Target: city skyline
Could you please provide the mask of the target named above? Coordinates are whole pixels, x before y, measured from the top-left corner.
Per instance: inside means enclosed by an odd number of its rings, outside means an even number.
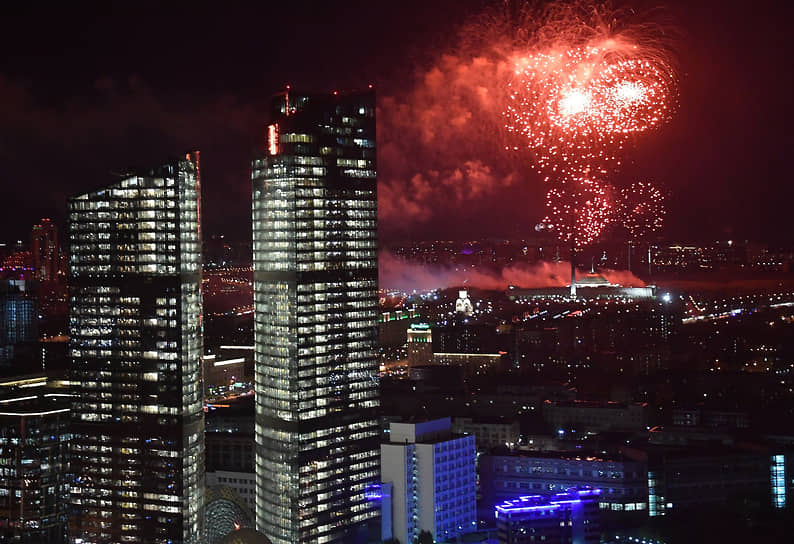
[[[782,24],[794,8],[665,0],[455,0],[323,3],[300,0],[290,3],[206,8],[202,5],[26,7],[0,23],[0,223],[0,541],[52,543],[266,544],[529,544],[537,541],[591,544],[769,541],[794,534],[794,237],[787,218],[794,193],[788,171],[794,76],[787,68],[794,41]]]
[[[482,134],[460,147],[459,141],[446,139],[410,144],[425,129],[442,125],[433,108],[450,101],[443,92],[433,99],[433,76],[448,84],[449,70],[466,67],[466,29],[489,5],[471,0],[455,10],[444,0],[421,9],[412,3],[396,13],[380,6],[350,5],[340,12],[341,28],[365,28],[370,46],[362,50],[351,38],[336,39],[336,28],[323,23],[329,8],[316,8],[298,17],[283,7],[260,15],[284,19],[284,26],[309,25],[314,34],[277,57],[270,56],[282,30],[257,37],[252,18],[233,10],[212,21],[203,10],[159,14],[164,27],[187,16],[179,45],[160,55],[153,43],[128,44],[113,37],[93,15],[73,13],[77,33],[53,27],[49,19],[36,17],[39,33],[18,35],[34,15],[25,13],[4,35],[8,50],[20,53],[0,66],[0,112],[6,145],[1,168],[4,200],[18,203],[2,225],[10,240],[26,236],[20,227],[50,215],[62,227],[65,216],[64,197],[85,190],[83,171],[87,163],[92,179],[101,179],[125,164],[153,162],[174,149],[202,149],[205,166],[206,232],[244,240],[249,227],[248,155],[265,137],[267,97],[289,85],[321,91],[364,88],[372,82],[379,90],[381,240],[412,239],[436,232],[439,238],[482,232],[490,236],[516,236],[530,231],[543,216],[544,186],[525,158],[506,153],[496,159]],[[792,191],[786,182],[785,151],[791,141],[785,126],[791,107],[786,74],[774,69],[789,49],[790,40],[774,29],[774,11],[746,13],[725,5],[686,6],[672,1],[662,17],[675,22],[681,86],[678,113],[666,129],[638,144],[631,160],[617,174],[620,186],[646,177],[669,193],[667,224],[663,234],[671,239],[692,235],[707,238],[789,239],[784,212]],[[113,29],[135,29],[147,14],[132,14],[121,10],[109,14]],[[274,59],[272,66],[254,74],[246,68],[259,53]],[[419,188],[423,198],[391,207],[396,195]],[[20,196],[19,187],[35,187],[41,196],[35,207]],[[427,127],[405,124],[405,115],[428,118]],[[59,54],[42,58],[41,52],[57,41]],[[186,28],[199,28],[209,39],[203,43]],[[56,181],[48,174],[56,163],[61,173]],[[329,42],[335,44],[318,53],[315,44]],[[356,58],[354,71],[341,59]],[[744,40],[725,39],[740,32]]]

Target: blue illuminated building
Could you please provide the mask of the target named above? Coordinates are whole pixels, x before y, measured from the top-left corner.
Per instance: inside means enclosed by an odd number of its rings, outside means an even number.
[[[428,531],[436,541],[446,542],[476,529],[476,456],[475,437],[456,435],[451,432],[450,417],[418,423],[390,423],[390,442],[381,445],[382,489],[382,535],[384,540],[392,538],[405,543],[414,542],[422,531]]]
[[[38,305],[35,297],[30,292],[30,283],[23,280],[5,280],[0,283],[0,361],[7,361],[14,358],[16,345],[23,342],[34,342],[38,340]]]
[[[772,496],[772,503],[775,508],[786,508],[786,485],[785,466],[786,462],[785,455],[777,454],[772,456],[771,460],[770,473]]]
[[[602,490],[599,499],[599,508],[604,511],[604,524],[616,517],[639,517],[647,515],[648,488],[647,463],[620,455],[606,456],[580,452],[532,452],[510,453],[482,455],[479,461],[480,491],[479,518],[486,522],[491,519],[493,505],[521,494],[547,494],[564,491],[576,487],[594,487]]]
[[[547,544],[587,544],[600,542],[600,523],[599,500],[601,496],[601,490],[596,488],[571,488],[564,492],[551,495],[529,495],[506,501],[495,507],[498,544],[526,544],[540,542]]]

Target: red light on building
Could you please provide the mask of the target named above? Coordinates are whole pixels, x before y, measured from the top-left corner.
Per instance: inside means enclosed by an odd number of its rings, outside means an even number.
[[[278,152],[278,124],[272,124],[268,126],[268,150],[270,155],[276,155]]]

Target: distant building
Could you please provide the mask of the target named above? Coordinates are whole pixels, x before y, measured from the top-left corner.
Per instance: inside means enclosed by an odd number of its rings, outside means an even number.
[[[2,271],[5,277],[13,276],[21,279],[29,273],[33,272],[33,259],[30,251],[20,249],[10,254],[3,260]]]
[[[504,353],[456,353],[441,352],[433,354],[433,364],[438,365],[457,366],[461,368],[464,378],[467,377],[485,373],[492,368],[498,368],[503,365],[506,359]]]
[[[31,293],[32,282],[24,280],[0,280],[0,363],[15,358],[15,346],[21,343],[38,341],[39,337],[38,330],[38,306],[36,297]]]
[[[253,433],[214,433],[206,433],[205,437],[207,452],[206,486],[225,486],[234,490],[248,507],[255,511],[256,501],[255,502],[256,479],[254,469],[254,440]]]
[[[600,489],[584,488],[574,488],[561,493],[550,495],[529,495],[506,501],[495,507],[498,544],[534,544],[542,542],[546,544],[596,544],[600,542],[600,517],[598,503],[601,493]]]
[[[523,288],[510,285],[505,294],[512,300],[556,299],[561,300],[570,299],[573,292],[576,298],[585,300],[596,299],[614,300],[613,299],[633,300],[654,299],[656,295],[656,287],[652,285],[639,287],[627,287],[612,283],[601,275],[594,272],[592,272],[575,281],[575,289],[571,290],[571,286],[559,287]]]
[[[743,504],[749,501],[762,505],[771,505],[778,508],[785,507],[793,490],[786,482],[786,474],[791,472],[792,464],[787,455],[760,447],[748,447],[702,446],[690,446],[679,448],[661,447],[648,449],[648,503],[650,516],[664,515],[670,511],[695,511],[699,508]]]
[[[688,409],[680,408],[672,410],[672,421],[673,425],[689,427],[701,427],[719,429],[744,429],[750,427],[750,418],[748,412],[740,411],[721,410],[702,408],[701,407]]]
[[[46,377],[11,379],[0,384],[0,541],[14,543],[66,544],[69,512],[69,394],[47,387]]]
[[[211,405],[207,414],[205,438],[206,452],[206,483],[207,487],[218,486],[227,487],[235,492],[240,501],[254,512],[256,507],[255,445],[253,415],[254,410],[252,397],[246,397],[218,407]]]
[[[207,485],[204,510],[205,528],[204,544],[220,544],[227,535],[245,528],[253,528],[255,524],[255,516],[251,505],[244,501],[235,490],[220,483],[220,485]]]
[[[380,314],[378,320],[378,345],[381,347],[395,347],[402,346],[406,341],[407,332],[410,327],[419,323],[420,317],[416,309],[411,308],[402,310],[389,310]]]
[[[474,308],[472,303],[469,297],[467,290],[459,290],[458,294],[458,298],[455,304],[455,311],[466,316],[472,316],[474,312]]]
[[[392,423],[390,427],[390,442],[381,445],[382,481],[390,485],[391,512],[383,515],[382,520],[392,519],[392,528],[390,536],[404,543],[413,542],[422,530],[430,532],[435,540],[446,541],[476,529],[476,497],[475,436],[457,436],[452,434],[450,419],[444,418],[420,423]]]
[[[430,365],[419,365],[411,367],[408,372],[408,380],[415,383],[416,387],[424,390],[453,391],[463,382],[463,372],[461,367],[450,365],[440,365],[432,364]]]
[[[580,434],[589,433],[598,433],[608,431],[624,431],[628,432],[643,431],[647,429],[647,405],[643,403],[627,403],[583,401],[546,401],[543,405],[542,412],[543,418],[553,429],[566,431],[573,430]]]
[[[476,437],[476,443],[479,450],[497,447],[512,447],[518,445],[521,433],[519,420],[486,419],[475,419],[468,417],[456,417],[452,419],[452,431],[457,434],[472,435]]]
[[[479,469],[481,498],[479,512],[481,518],[492,515],[491,506],[515,496],[526,494],[546,494],[560,492],[572,487],[597,487],[603,491],[598,497],[598,507],[606,512],[646,516],[648,512],[648,494],[647,463],[618,456],[612,457],[576,452],[523,452],[519,453],[489,454],[480,456]]]
[[[59,270],[60,250],[57,226],[48,218],[43,218],[41,223],[33,226],[31,233],[31,239],[30,248],[33,264],[35,278],[44,281],[51,281],[57,278]]]
[[[239,498],[240,502],[244,504],[254,512],[256,504],[255,498],[256,490],[256,480],[254,472],[236,472],[219,470],[206,473],[206,483],[208,487],[219,486],[223,486],[233,490]]]
[[[207,399],[227,398],[253,391],[254,378],[253,371],[253,346],[236,346],[222,345],[216,353],[204,355],[202,359],[204,367],[204,375]]]
[[[496,353],[502,348],[503,338],[499,335],[496,327],[490,324],[476,321],[459,314],[446,326],[434,326],[433,331],[433,353]]]
[[[412,324],[407,331],[407,339],[406,348],[409,367],[431,364],[433,362],[432,339],[432,328],[427,324]]]

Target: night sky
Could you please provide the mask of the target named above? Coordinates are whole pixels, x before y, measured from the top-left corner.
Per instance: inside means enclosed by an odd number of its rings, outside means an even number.
[[[490,3],[466,0],[410,1],[394,2],[264,2],[251,9],[172,4],[166,12],[152,6],[123,10],[98,5],[95,11],[41,8],[0,18],[0,242],[27,238],[31,224],[48,215],[63,225],[66,197],[114,182],[114,173],[156,165],[189,149],[202,150],[205,232],[246,240],[250,231],[249,158],[264,140],[267,100],[286,85],[316,91],[361,88],[373,82],[377,89],[382,240],[514,236],[530,233],[543,213],[543,187],[525,157],[503,156],[497,150],[500,136],[482,127],[474,110],[456,118],[462,105],[441,94],[450,92],[447,77],[468,62],[456,54],[460,31]],[[792,178],[790,165],[794,95],[792,9],[788,3],[675,2],[665,6],[679,30],[680,106],[671,124],[638,142],[615,183],[648,178],[670,192],[665,238],[696,240],[731,238],[791,241]]]

